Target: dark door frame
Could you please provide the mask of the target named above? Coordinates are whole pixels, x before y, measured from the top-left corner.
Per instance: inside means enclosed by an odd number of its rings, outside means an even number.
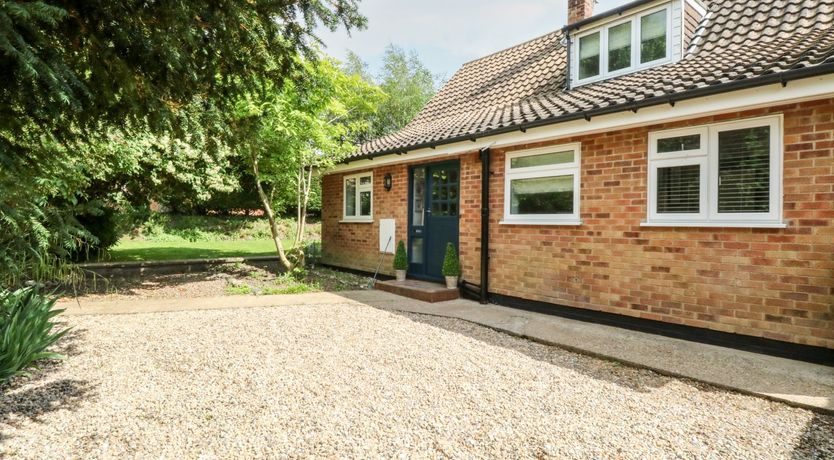
[[[407,256],[409,264],[408,276],[417,279],[432,281],[437,281],[442,280],[442,277],[431,276],[425,272],[429,241],[429,237],[427,222],[431,218],[427,215],[431,205],[430,198],[431,192],[430,187],[430,172],[431,168],[453,165],[457,167],[457,213],[455,217],[457,218],[457,245],[456,250],[459,251],[460,223],[460,200],[461,190],[460,185],[461,181],[460,160],[457,159],[453,160],[447,160],[431,163],[426,163],[408,166],[408,188],[407,199],[408,203],[407,210],[408,214],[407,225]],[[413,171],[417,168],[426,168],[426,178],[424,208],[424,219],[423,232],[420,236],[423,240],[423,273],[414,273],[412,270],[412,246],[413,228],[413,208],[414,178]]]

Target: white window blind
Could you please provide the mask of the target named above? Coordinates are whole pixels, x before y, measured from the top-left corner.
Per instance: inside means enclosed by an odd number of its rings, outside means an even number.
[[[781,116],[759,118],[714,124],[700,127],[649,133],[649,184],[647,225],[744,226],[784,227],[781,214],[781,143]]]
[[[769,212],[770,178],[770,126],[757,127],[719,132],[718,138],[718,213]]]

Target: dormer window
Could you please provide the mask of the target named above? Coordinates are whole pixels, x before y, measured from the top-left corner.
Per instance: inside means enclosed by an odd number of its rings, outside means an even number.
[[[675,1],[639,11],[626,17],[618,17],[601,25],[592,26],[586,30],[581,30],[574,35],[573,58],[574,65],[573,80],[578,85],[614,77],[655,66],[665,64],[672,61],[674,55],[680,56],[679,48],[677,53],[673,53],[673,13],[680,15],[681,1]]]
[[[667,11],[665,8],[656,12],[644,15],[640,17],[640,61],[642,64],[649,63],[667,58],[668,54],[667,46],[669,31],[669,24],[667,20]]]

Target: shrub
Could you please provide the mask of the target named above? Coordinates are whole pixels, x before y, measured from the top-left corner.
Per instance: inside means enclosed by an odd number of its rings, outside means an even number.
[[[407,254],[404,241],[400,240],[397,245],[393,265],[395,270],[407,270],[408,266]]]
[[[304,245],[305,262],[308,267],[315,268],[320,261],[322,257],[321,246],[321,242],[311,242]]]
[[[461,269],[459,260],[454,246],[450,241],[447,245],[444,259],[442,269],[442,274],[445,276],[461,276]]]
[[[57,297],[44,296],[36,287],[28,287],[12,291],[0,291],[0,384],[17,375],[26,375],[26,370],[34,367],[37,361],[45,359],[60,359],[61,355],[46,350],[67,333],[68,329],[59,330],[52,319],[64,310],[53,309]]]
[[[110,207],[103,207],[97,213],[84,214],[76,217],[77,220],[96,240],[87,240],[81,243],[77,249],[71,255],[73,260],[82,262],[96,257],[116,244],[125,231],[123,223],[118,212]]]

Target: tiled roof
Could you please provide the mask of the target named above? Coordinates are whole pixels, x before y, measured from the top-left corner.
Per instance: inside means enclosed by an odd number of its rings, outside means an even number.
[[[766,84],[784,76],[804,72],[808,75],[834,72],[834,0],[714,0],[707,2],[709,13],[701,21],[695,33],[697,38],[678,62],[566,90],[567,53],[560,30],[465,64],[406,127],[394,133],[362,144],[349,159],[354,159],[420,148],[597,114],[630,109],[635,104],[652,105],[693,96],[700,93],[728,91],[738,88],[740,84]]]

